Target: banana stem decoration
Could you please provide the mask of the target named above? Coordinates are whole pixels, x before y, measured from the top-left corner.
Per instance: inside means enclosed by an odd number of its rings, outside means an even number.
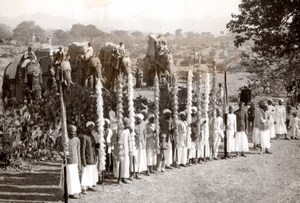
[[[135,120],[134,103],[134,96],[133,81],[133,77],[131,73],[129,73],[128,78],[128,99],[129,117],[129,124],[132,131],[130,141],[130,151],[133,152],[135,147],[135,130],[134,132],[135,126]]]
[[[203,136],[204,154],[204,158],[209,157],[210,152],[209,149],[209,119],[208,115],[209,107],[209,102],[210,84],[210,76],[208,72],[206,72],[203,77],[203,82],[204,86],[203,87],[203,95],[202,99],[203,101],[203,105],[202,109],[203,109],[202,113],[202,117],[206,122],[204,126],[203,127]]]
[[[187,86],[187,102],[186,106],[187,114],[187,136],[190,137],[191,135],[191,127],[190,127],[192,120],[191,112],[192,102],[192,98],[193,82],[193,73],[192,69],[189,69],[188,73]]]
[[[104,121],[103,104],[102,89],[102,85],[100,79],[98,79],[97,82],[96,86],[97,104],[97,109],[98,121],[97,119],[98,124],[99,142],[100,146],[99,159],[99,169],[100,171],[104,171],[105,169],[105,159],[106,155],[105,150],[104,129]]]
[[[117,85],[117,110],[118,128],[117,140],[118,142],[118,159],[121,161],[124,157],[123,145],[122,144],[123,142],[121,134],[124,128],[123,119],[123,103],[122,105],[123,99],[123,80],[121,75],[118,76]],[[120,168],[119,170],[121,170]]]
[[[155,118],[155,122],[156,138],[155,136],[156,144],[156,149],[158,153],[159,151],[159,135],[160,131],[159,120],[159,100],[160,94],[159,83],[159,79],[156,72],[156,74],[154,80],[154,102],[155,108],[154,112]]]
[[[202,122],[203,122],[201,118],[202,118],[202,114],[201,110],[202,108],[201,101],[202,103],[201,86],[201,79],[202,77],[200,72],[198,76],[197,87],[197,119],[197,138],[196,149],[200,149],[200,147],[202,139],[202,125],[201,127]],[[202,154],[201,152],[200,154]]]
[[[173,129],[174,129],[175,136],[174,136],[176,140],[177,133],[176,135],[177,131],[178,115],[178,98],[177,93],[178,95],[178,90],[177,77],[175,71],[172,75],[172,98],[173,96],[172,105],[173,118],[174,124],[175,124]]]

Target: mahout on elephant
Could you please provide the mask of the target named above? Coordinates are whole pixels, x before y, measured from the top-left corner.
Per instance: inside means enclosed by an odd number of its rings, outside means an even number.
[[[109,90],[113,91],[115,90],[115,86],[116,80],[119,75],[123,75],[126,79],[131,70],[131,61],[129,56],[126,52],[123,44],[121,42],[118,46],[113,43],[109,42],[102,47],[101,46],[99,57],[101,60],[102,68],[103,75],[102,73],[104,87]]]

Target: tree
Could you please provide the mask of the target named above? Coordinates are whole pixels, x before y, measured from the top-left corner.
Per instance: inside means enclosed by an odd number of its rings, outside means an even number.
[[[86,28],[84,25],[77,23],[78,24],[73,24],[71,29],[70,32],[70,33],[76,40],[81,41],[86,40],[87,37]]]
[[[94,25],[90,24],[91,25],[87,25],[85,28],[85,33],[86,35],[89,39],[89,41],[93,41],[93,39],[104,35],[104,32],[100,30]]]
[[[60,29],[59,30],[55,30],[53,36],[53,44],[57,45],[61,45],[66,46],[75,40],[74,39],[74,38],[69,31],[67,32],[64,31]]]
[[[182,33],[182,29],[176,29],[175,32],[176,37],[182,37],[183,36]]]
[[[272,1],[266,0],[242,0],[242,2],[239,6],[240,14],[232,14],[232,19],[227,25],[230,31],[235,34],[234,43],[237,47],[244,45],[249,46],[256,55],[251,58],[249,64],[253,64],[253,76],[256,80],[256,84],[266,84],[277,89],[278,83],[282,86],[292,79],[291,77],[298,77],[300,72],[299,68],[300,62],[299,56],[300,44],[300,4],[299,0],[276,0]],[[260,62],[264,60],[264,64]]]
[[[10,27],[4,24],[1,24],[0,22],[0,39],[6,39],[12,36],[12,33]]]
[[[281,58],[287,56],[292,58],[298,56],[299,56],[300,42],[300,0],[277,0],[273,1],[259,0],[242,0],[242,2],[239,6],[240,14],[232,14],[232,20],[227,24],[227,28],[231,31],[236,34],[234,42],[236,46],[240,46],[247,41],[252,40],[254,44],[252,48],[253,51],[264,57],[269,57],[273,56]]]
[[[35,36],[40,36],[41,39],[46,39],[46,34],[45,30],[41,27],[37,25],[36,26],[34,21],[22,21],[13,31],[13,38],[19,41],[27,43],[31,41],[32,39],[32,35],[35,34]]]
[[[136,38],[144,38],[144,34],[140,31],[135,31],[130,34]]]

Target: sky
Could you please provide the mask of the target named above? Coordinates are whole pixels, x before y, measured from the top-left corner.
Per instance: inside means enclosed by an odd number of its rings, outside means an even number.
[[[215,27],[223,26],[223,31],[226,25],[218,25],[222,22],[228,22],[232,13],[238,13],[238,5],[241,0],[146,0],[59,0],[0,0],[0,15],[6,17],[15,18],[23,14],[32,15],[37,13],[41,13],[56,16],[61,16],[74,19],[80,22],[90,23],[101,22],[106,22],[114,24],[111,27],[122,29],[140,29],[145,31],[154,30],[168,31],[171,29],[181,28],[198,31],[202,26],[206,26],[211,29]]]

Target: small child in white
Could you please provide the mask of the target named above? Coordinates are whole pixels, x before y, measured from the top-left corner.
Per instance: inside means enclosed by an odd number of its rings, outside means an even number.
[[[300,133],[299,126],[300,128],[300,120],[297,116],[297,112],[293,112],[292,114],[293,116],[291,118],[289,126],[289,129],[291,129],[291,139],[299,139]]]

